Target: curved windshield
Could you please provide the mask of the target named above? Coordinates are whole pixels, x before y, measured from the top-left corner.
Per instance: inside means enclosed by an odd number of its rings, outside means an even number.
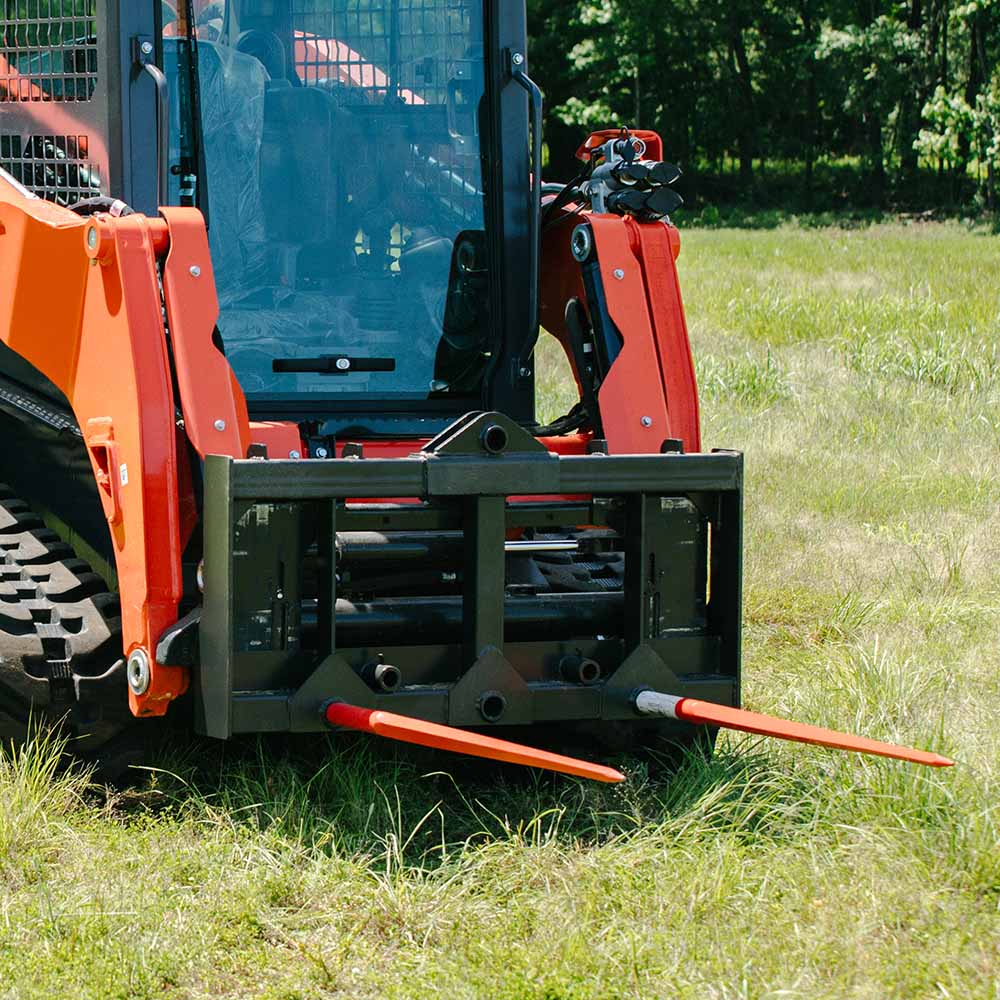
[[[219,326],[229,358],[247,394],[282,399],[309,393],[352,399],[377,397],[414,400],[478,394],[488,358],[486,303],[488,294],[480,120],[484,89],[482,4],[471,0],[244,0],[240,3],[195,3],[201,128],[206,167],[210,242],[221,311]],[[184,24],[167,16],[164,31],[168,70],[178,73],[169,55]],[[178,126],[170,130],[176,146],[182,101],[174,101]],[[175,176],[175,200],[184,180]]]

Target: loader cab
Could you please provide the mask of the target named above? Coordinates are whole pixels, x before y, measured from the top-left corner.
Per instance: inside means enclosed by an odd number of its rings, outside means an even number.
[[[67,205],[98,195],[120,198],[138,211],[155,216],[159,204],[196,204],[207,218],[220,310],[218,333],[255,418],[309,422],[319,433],[426,438],[469,409],[498,409],[525,423],[533,419],[534,393],[530,356],[537,329],[529,291],[533,284],[529,231],[532,198],[528,99],[510,76],[510,54],[526,50],[525,4],[497,0],[77,0],[72,19],[54,5],[13,5],[3,17],[0,44],[0,101],[6,100],[0,131],[0,165],[39,196]],[[157,93],[146,64],[164,70],[167,90]],[[168,140],[158,134],[158,107],[167,99]]]
[[[160,46],[170,94],[169,203],[198,205],[206,215],[220,306],[219,333],[255,418],[313,421],[319,433],[365,436],[427,436],[468,410],[494,407],[526,423],[533,418],[533,382],[527,358],[537,329],[530,317],[528,108],[524,92],[510,83],[505,54],[525,49],[524,5],[494,0],[230,0],[192,5],[193,25],[164,3]]]

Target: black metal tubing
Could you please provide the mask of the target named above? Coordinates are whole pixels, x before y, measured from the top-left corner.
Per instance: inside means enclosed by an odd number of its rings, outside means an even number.
[[[163,66],[162,21],[160,4],[106,4],[117,8],[119,43],[121,111],[114,129],[120,128],[120,147],[114,150],[116,136],[112,136],[112,158],[120,164],[120,185],[108,193],[121,198],[137,211],[155,217],[161,203],[159,194],[157,92],[150,84],[145,70],[134,57],[134,40],[139,37],[152,38],[154,46],[153,57],[157,66]],[[105,51],[110,55],[114,50],[109,38]]]
[[[288,501],[327,499],[332,497],[375,498],[445,497],[509,494],[536,480],[538,459],[503,458],[502,465],[492,459],[462,460],[460,474],[441,481],[432,492],[427,482],[436,462],[451,462],[425,455],[402,459],[366,459],[348,462],[307,460],[235,461],[228,459],[233,500]],[[710,454],[690,454],[615,456],[605,455],[554,457],[545,462],[548,479],[545,492],[554,496],[590,493],[611,496],[643,492],[664,495],[711,491],[740,491],[742,487],[742,456],[734,451]],[[208,464],[219,460],[211,455]]]
[[[135,61],[153,81],[156,95],[156,157],[157,205],[167,205],[169,191],[170,115],[170,103],[168,83],[162,68],[155,63],[156,44],[151,36],[136,36],[133,40],[133,57]]]
[[[598,371],[598,382],[603,381],[621,351],[623,340],[608,312],[607,300],[599,265],[596,259],[596,255],[592,253],[592,258],[582,266],[582,277],[587,300],[588,311],[594,333],[595,361]]]
[[[179,162],[169,167],[179,173],[179,200],[181,205],[197,207],[203,215],[207,228],[211,228],[204,144],[202,134],[202,118],[196,23],[193,0],[178,0],[184,6],[189,33],[177,37],[177,74],[179,119]]]
[[[486,224],[491,247],[491,317],[494,339],[498,346],[486,377],[487,405],[525,423],[533,422],[535,405],[533,366],[521,363],[538,319],[531,315],[528,291],[532,283],[530,241],[532,196],[529,157],[528,93],[512,79],[504,52],[527,52],[527,20],[524,0],[487,0],[486,34],[489,57],[486,94],[490,110],[488,126],[492,136],[488,151],[492,154]]]
[[[534,347],[538,332],[539,267],[541,239],[542,151],[543,92],[525,71],[526,52],[506,50],[511,78],[528,93],[531,124],[531,163],[529,244],[530,264],[529,289],[529,334],[521,355],[521,363],[526,363]]]
[[[205,591],[195,688],[199,727],[213,737],[257,729],[319,730],[319,704],[333,696],[361,705],[379,705],[457,725],[512,724],[569,719],[633,719],[629,693],[642,686],[735,704],[739,699],[742,458],[736,453],[560,457],[548,452],[507,417],[495,413],[467,415],[415,455],[404,459],[261,461],[209,456],[205,463]],[[625,550],[624,589],[580,594],[508,589],[505,550],[508,533],[518,525],[545,528],[582,524],[607,526]],[[418,592],[412,597],[345,597],[340,573],[351,565],[337,549],[357,531],[389,532],[389,547],[413,532],[462,532],[456,566],[461,572],[450,594]],[[561,670],[567,656],[595,660],[602,676],[584,690]],[[401,685],[389,693],[366,682],[376,661],[398,669]],[[501,691],[508,710],[496,723],[482,716],[479,697],[486,691]],[[512,450],[498,455],[487,452],[483,432],[500,425]],[[507,497],[522,491],[552,498],[522,503]],[[421,558],[406,558],[407,571],[424,568]],[[303,554],[309,549],[311,570],[303,577]],[[447,535],[446,547],[454,554],[455,535]]]
[[[463,624],[463,600],[459,597],[404,598],[371,601],[357,604],[344,600],[337,600],[336,607],[339,640],[343,646],[364,646],[377,633],[380,642],[390,645],[410,645],[436,643],[455,643],[461,641]],[[521,642],[570,639],[591,627],[605,636],[622,637],[624,598],[621,591],[603,593],[542,594],[533,596],[503,598],[503,610],[497,620],[503,620],[503,635],[492,636],[479,645],[498,645],[498,641]],[[304,613],[302,627],[304,636],[318,626],[318,620]]]

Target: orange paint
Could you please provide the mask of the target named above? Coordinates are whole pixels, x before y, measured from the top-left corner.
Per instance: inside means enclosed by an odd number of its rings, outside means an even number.
[[[163,297],[171,333],[178,387],[187,436],[200,456],[215,454],[244,459],[250,440],[249,423],[244,395],[225,356],[217,347],[213,339],[219,312],[210,251],[203,217],[196,208],[165,208],[160,209],[169,235],[169,248],[163,267]]]
[[[658,453],[663,439],[675,436],[670,425],[665,391],[652,324],[646,301],[645,277],[640,260],[633,247],[633,234],[620,216],[592,214],[588,216],[594,240],[609,316],[622,337],[622,348],[605,377],[598,394],[605,437],[612,454]]]
[[[433,748],[510,763],[550,770],[607,783],[618,783],[625,780],[625,776],[615,769],[448,726],[432,723],[385,711],[367,709],[332,701],[324,710],[324,716],[330,725],[358,730],[401,741]]]
[[[681,249],[678,230],[662,221],[640,223],[635,219],[587,211],[575,212],[569,204],[563,217],[544,228],[540,286],[540,318],[542,327],[560,341],[580,388],[564,314],[567,301],[573,297],[586,302],[581,266],[571,255],[570,242],[574,227],[585,222],[591,229],[609,315],[623,342],[621,351],[607,373],[598,395],[605,435],[611,454],[658,453],[665,438],[681,439],[685,452],[701,451],[697,386],[675,262]],[[647,155],[658,160],[662,154],[659,138],[653,133],[633,133],[647,142]],[[607,140],[620,134],[616,130],[595,134],[587,143]]]
[[[939,754],[882,742],[819,727],[688,698],[681,698],[674,707],[676,718],[686,721],[714,725],[738,731],[843,750],[883,756],[935,767],[953,766],[953,761]]]
[[[0,302],[0,339],[47,376],[66,396],[84,436],[109,527],[119,579],[124,653],[141,646],[152,663],[152,680],[144,696],[129,698],[135,715],[161,715],[188,685],[186,669],[155,663],[155,646],[162,632],[175,621],[182,591],[175,407],[156,267],[160,225],[140,215],[99,219],[98,246],[87,252],[88,222],[72,212],[39,199],[26,198],[8,184],[0,183]],[[58,294],[53,294],[52,274],[59,275]]]
[[[675,262],[680,252],[680,236],[677,229],[662,222],[642,224],[628,218],[624,223],[630,229],[638,246],[638,257],[643,274],[646,297],[667,407],[670,436],[682,440],[686,452],[696,452],[701,450],[699,404],[694,364],[682,301],[680,285]]]

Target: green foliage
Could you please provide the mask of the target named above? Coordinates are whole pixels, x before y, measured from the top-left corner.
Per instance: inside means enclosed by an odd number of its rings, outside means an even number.
[[[792,393],[791,383],[769,350],[764,359],[759,360],[750,354],[740,357],[719,359],[711,355],[700,358],[697,366],[699,390],[702,397],[712,401],[731,400],[741,405],[756,409],[764,409],[790,397]]]
[[[571,154],[583,131],[623,124],[656,129],[664,136],[668,154],[688,172],[685,194],[694,206],[742,198],[769,205],[790,204],[790,192],[774,190],[774,175],[797,174],[796,204],[930,207],[967,201],[977,182],[988,205],[993,206],[992,178],[982,172],[1000,151],[995,76],[1000,47],[1000,6],[993,0],[954,5],[953,0],[877,0],[863,5],[836,0],[755,3],[746,0],[529,0],[535,73],[546,89],[551,178],[572,176]],[[852,182],[846,186],[820,170],[825,163],[853,157]],[[715,184],[737,171],[735,183]]]
[[[924,105],[923,112],[928,127],[922,128],[913,147],[927,158],[935,158],[950,169],[964,170],[972,161],[978,167],[982,182],[982,167],[986,168],[984,192],[991,206],[995,198],[994,176],[1000,168],[1000,74],[994,73],[986,87],[974,96],[974,102],[970,105],[965,95],[948,91],[942,86],[937,87],[931,99]]]
[[[952,169],[963,159],[963,151],[972,145],[979,129],[976,112],[960,94],[949,94],[943,86],[938,86],[932,97],[924,106],[923,112],[928,127],[922,128],[914,147],[923,155],[937,160]]]

